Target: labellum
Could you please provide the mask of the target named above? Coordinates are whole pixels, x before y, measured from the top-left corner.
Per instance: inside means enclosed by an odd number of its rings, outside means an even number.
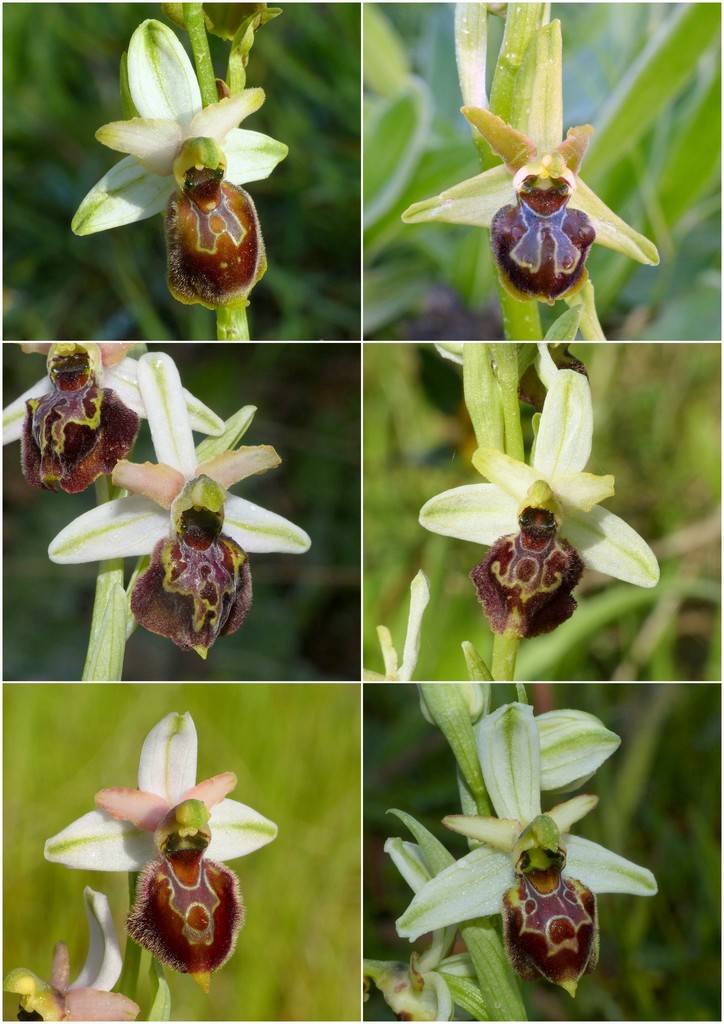
[[[503,923],[506,952],[516,972],[526,980],[536,980],[542,977],[564,988],[574,997],[581,976],[595,969],[598,957],[598,932],[595,895],[578,880],[562,876],[566,855],[560,846],[557,852],[537,849],[523,853],[518,862],[515,885],[505,893],[503,900]]]
[[[584,263],[595,237],[595,231],[587,215],[583,211],[567,209],[572,190],[566,178],[552,178],[548,188],[538,187],[536,175],[524,179],[517,194],[517,205],[505,206],[496,213],[491,224],[491,245],[503,286],[515,297],[522,300],[539,299],[551,304],[557,299],[570,296],[580,289],[589,277]]]
[[[243,923],[244,909],[235,874],[223,865],[203,857],[211,838],[208,826],[209,811],[200,800],[188,800],[170,811],[155,833],[161,855],[144,869],[138,880],[136,899],[127,920],[127,929],[132,938],[163,963],[182,973],[189,973],[205,991],[209,990],[211,973],[224,965],[233,953],[237,935]]]
[[[183,188],[169,199],[165,220],[168,257],[168,286],[175,298],[184,303],[200,303],[209,308],[246,304],[247,296],[266,271],[265,249],[254,204],[248,192],[224,179],[223,169],[192,166],[185,172]]]
[[[139,416],[124,405],[113,390],[97,387],[97,376],[90,352],[82,346],[61,344],[50,351],[48,370],[52,391],[40,398],[27,400],[21,443],[21,457],[24,476],[30,485],[56,491],[56,483],[66,492],[75,493],[83,490],[101,475],[111,473],[117,462],[128,454],[134,442],[140,426]]]
[[[491,628],[498,635],[506,634],[529,638],[551,631],[572,615],[577,603],[571,593],[582,575],[583,564],[575,548],[565,540],[558,540],[554,513],[546,509],[533,507],[524,509],[519,519],[520,532],[502,537],[493,544],[486,558],[469,573]]]
[[[158,542],[152,552],[150,565],[137,579],[131,596],[131,609],[138,622],[147,629],[169,638],[184,651],[194,650],[204,659],[218,636],[232,634],[240,627],[250,608],[252,597],[251,573],[246,553],[229,537],[222,533],[224,491],[207,478],[202,476],[189,483],[178,500],[182,506],[171,514],[176,526],[175,536]],[[204,493],[214,495],[213,508],[194,503]]]

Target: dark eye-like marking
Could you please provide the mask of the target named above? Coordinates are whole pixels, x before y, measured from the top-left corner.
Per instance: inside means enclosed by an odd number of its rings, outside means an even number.
[[[571,191],[569,183],[563,178],[555,179],[548,189],[537,188],[530,176],[521,183],[516,205],[505,206],[494,215],[491,225],[491,245],[503,284],[515,297],[523,300],[540,299],[550,303],[576,291],[584,284],[588,276],[585,266],[586,257],[595,237],[595,229],[583,211],[567,209]]]

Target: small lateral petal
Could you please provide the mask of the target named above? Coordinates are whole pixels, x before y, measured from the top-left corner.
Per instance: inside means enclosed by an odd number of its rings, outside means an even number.
[[[480,842],[486,843],[494,848],[508,852],[512,850],[516,840],[522,829],[522,823],[516,820],[474,815],[448,815],[443,819],[443,823],[447,828]]]
[[[553,819],[561,832],[567,832],[571,826],[582,818],[597,806],[599,800],[598,796],[581,794],[552,808],[545,814]]]
[[[96,804],[117,820],[126,820],[148,831],[153,831],[168,811],[168,803],[164,798],[153,793],[119,787],[100,790],[95,797]]]
[[[277,467],[282,461],[275,449],[268,445],[242,447],[233,451],[227,451],[199,465],[197,469],[197,474],[205,474],[224,488],[228,488],[232,485],[252,475],[260,474]]]
[[[518,502],[522,501],[530,488],[541,477],[534,468],[516,460],[502,452],[492,448],[478,448],[471,458],[476,469],[491,482],[504,491]]]
[[[261,107],[265,99],[264,89],[259,88],[245,89],[235,96],[222,99],[217,103],[211,104],[194,116],[188,135],[213,138],[221,145],[229,131],[237,127],[241,121]]]
[[[144,168],[154,174],[163,176],[171,173],[174,160],[182,141],[181,129],[175,121],[149,118],[133,118],[126,121],[111,122],[98,129],[95,134],[98,141],[111,149],[132,155],[141,163]]]
[[[115,485],[126,489],[135,494],[140,494],[145,496],[166,509],[170,509],[173,502],[185,485],[185,478],[179,471],[162,463],[154,464],[147,462],[143,464],[135,464],[125,460],[120,460],[112,472],[112,480]]]
[[[201,800],[207,807],[211,808],[222,801],[237,785],[237,776],[232,772],[225,772],[197,784],[190,790],[184,794],[184,800],[191,799]]]

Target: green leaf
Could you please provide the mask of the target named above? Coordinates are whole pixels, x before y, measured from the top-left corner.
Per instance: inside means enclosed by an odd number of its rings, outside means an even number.
[[[601,116],[596,119],[596,131],[586,157],[585,168],[587,176],[595,178],[629,151],[657,120],[664,109],[675,99],[691,76],[695,74],[700,57],[710,46],[717,45],[720,37],[721,4],[693,3],[673,6],[670,15],[620,81],[604,106]]]
[[[152,956],[149,971],[153,1001],[148,1016],[148,1021],[167,1021],[171,1019],[171,993],[165,977],[162,965]]]
[[[120,584],[114,583],[111,588],[96,640],[90,645],[83,673],[83,681],[104,682],[113,682],[122,680],[123,662],[126,638],[126,618],[127,614],[126,593]]]
[[[393,26],[377,4],[365,3],[363,7],[363,67],[364,83],[366,87],[382,96],[392,99],[406,88],[411,71],[404,47]]]
[[[555,341],[573,341],[576,336],[581,319],[582,311],[582,307],[578,306],[568,309],[553,323],[547,332],[544,340],[552,342]]]
[[[473,1020],[488,1021],[492,1019],[486,1005],[479,988],[476,984],[468,979],[455,976],[444,971],[439,971],[448,986],[454,1002],[471,1016]]]
[[[472,728],[470,708],[462,690],[454,684],[420,684],[420,691],[431,717],[435,721],[450,745],[457,762],[469,788],[479,804],[484,805],[487,799],[487,794]]]
[[[454,858],[439,840],[412,816],[403,811],[396,809],[391,809],[387,812],[394,815],[403,822],[418,842],[426,862],[433,875],[437,874],[444,869],[454,863]]]
[[[208,461],[218,455],[233,449],[237,446],[249,427],[257,410],[256,406],[245,406],[232,415],[225,423],[223,433],[218,436],[204,438],[195,449],[197,464]]]
[[[502,942],[490,919],[480,918],[461,924],[461,933],[474,965],[482,997],[487,1006],[493,1008],[492,1019],[507,1021],[526,1021],[527,1016],[519,991],[517,981],[504,953]]]
[[[426,84],[418,80],[410,80],[407,89],[392,100],[383,100],[373,120],[365,148],[364,189],[364,224],[369,226],[386,212],[395,202],[407,185],[428,137],[431,117],[431,103]]]

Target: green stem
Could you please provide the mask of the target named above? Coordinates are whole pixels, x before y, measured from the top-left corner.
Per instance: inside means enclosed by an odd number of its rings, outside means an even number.
[[[534,300],[525,302],[517,300],[506,291],[503,286],[499,283],[498,290],[505,336],[510,341],[539,341],[543,339],[543,333],[540,320],[538,302]]]
[[[183,10],[184,20],[191,44],[200,88],[203,106],[207,106],[218,101],[218,95],[214,70],[211,58],[206,31],[203,9],[202,3],[183,3]]]
[[[105,615],[112,589],[116,584],[123,588],[124,582],[124,568],[123,559],[117,558],[103,561],[99,565],[88,645],[82,678],[83,681],[96,681],[94,668],[98,654],[98,645],[105,640],[102,628]],[[107,502],[112,498],[110,478],[103,476],[96,481],[95,487],[98,506]],[[123,653],[123,645],[114,658],[114,670],[109,673],[119,680],[122,675]],[[106,679],[101,681],[117,681]]]
[[[136,996],[142,948],[127,934],[123,963],[120,977],[116,987],[117,991],[136,1002]],[[129,886],[129,897],[130,907],[135,903],[138,874],[130,871],[128,876]]]
[[[250,337],[246,311],[246,306],[242,307],[224,307],[217,309],[217,341],[249,341]]]
[[[495,681],[510,681],[514,679],[516,661],[519,642],[519,638],[515,636],[496,636],[494,637],[491,673]]]

